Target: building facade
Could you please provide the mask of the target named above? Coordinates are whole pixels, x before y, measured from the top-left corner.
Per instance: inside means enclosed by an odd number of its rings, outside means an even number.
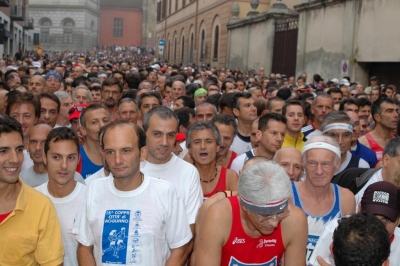
[[[193,63],[200,64],[209,64],[214,67],[225,67],[227,55],[228,37],[227,24],[232,16],[231,11],[233,4],[238,5],[240,10],[237,16],[239,18],[246,17],[247,13],[252,10],[249,0],[237,1],[225,0],[157,0],[157,26],[156,30],[157,38],[157,42],[164,39],[165,43],[163,55],[157,54],[158,58],[167,60],[172,63],[188,65]],[[258,10],[262,13],[270,8],[270,0],[260,0]]]
[[[33,28],[33,22],[29,16],[29,12],[28,8],[29,0],[0,0],[0,34],[3,34],[0,37],[0,55],[6,55],[10,54],[14,55],[17,52],[26,50],[28,46],[28,42],[32,39],[31,31]]]
[[[101,0],[100,5],[100,26],[99,45],[115,45],[122,46],[141,45],[143,36],[142,31],[143,17],[141,8],[144,4],[142,0]]]
[[[333,78],[340,78],[346,73],[353,80],[358,81],[365,85],[369,83],[369,77],[377,75],[381,84],[393,84],[400,87],[400,45],[400,36],[398,27],[400,20],[398,13],[400,9],[400,1],[396,0],[345,0],[302,0],[302,4],[294,6],[299,13],[298,50],[296,71],[298,75],[306,71],[311,76],[315,73],[319,74],[326,80]]]
[[[98,44],[99,20],[99,14],[100,4],[99,0],[70,0],[66,1],[54,0],[30,0],[29,7],[30,11],[30,15],[33,19],[35,24],[32,41],[29,47],[33,50],[36,45],[41,45],[44,50],[49,51],[85,51]]]

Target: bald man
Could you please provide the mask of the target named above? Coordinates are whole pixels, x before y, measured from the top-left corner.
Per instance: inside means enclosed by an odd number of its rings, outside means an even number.
[[[38,124],[31,128],[29,134],[29,138],[25,144],[29,153],[29,155],[32,160],[34,164],[30,167],[20,173],[20,176],[24,183],[32,187],[38,186],[48,181],[48,176],[47,167],[44,162],[44,146],[47,136],[53,128],[46,124]],[[75,172],[75,180],[84,184],[85,183],[82,177],[79,173]]]
[[[172,85],[172,99],[174,102],[177,98],[186,94],[185,84],[183,82],[179,81],[174,81]]]
[[[31,77],[29,82],[28,84],[29,92],[30,92],[35,95],[37,95],[45,91],[45,80],[42,76],[38,75],[35,75]]]
[[[77,66],[75,68],[74,66],[73,72],[74,70],[73,74],[73,78],[75,79],[81,76],[83,76],[84,72],[85,71],[81,68],[83,67]]]
[[[275,153],[273,160],[285,169],[286,172],[292,181],[296,182],[299,181],[303,174],[304,170],[302,164],[302,157],[301,152],[297,149],[293,147],[288,147],[280,149]]]

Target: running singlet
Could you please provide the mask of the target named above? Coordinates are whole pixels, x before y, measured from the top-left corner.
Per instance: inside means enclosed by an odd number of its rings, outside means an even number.
[[[371,150],[373,150],[376,154],[376,158],[377,156],[378,161],[382,159],[383,157],[383,153],[384,149],[377,143],[369,133],[368,132],[365,136],[369,144]]]
[[[207,194],[204,194],[204,200],[212,196],[218,192],[216,191],[225,191],[226,189],[226,176],[227,168],[223,167],[221,167],[221,169],[219,179],[217,184],[213,191]]]
[[[81,171],[80,173],[85,180],[86,178],[100,170],[102,167],[103,169],[103,165],[97,165],[93,163],[87,155],[83,147],[84,146],[80,146],[80,150],[81,160],[80,158]]]
[[[238,197],[231,197],[229,198],[232,209],[232,225],[230,235],[226,243],[222,249],[221,266],[243,266],[247,265],[258,266],[276,266],[281,264],[281,259],[285,249],[282,238],[281,228],[281,224],[280,222],[271,235],[262,235],[258,238],[252,238],[246,234],[242,226],[240,211],[240,207]]]
[[[292,182],[293,196],[293,203],[297,206],[303,210],[307,217],[308,225],[308,234],[307,253],[306,257],[307,263],[314,250],[319,238],[323,232],[325,228],[325,224],[332,220],[343,217],[342,216],[340,202],[339,186],[335,184],[331,184],[334,189],[334,202],[332,207],[330,211],[324,215],[320,216],[314,216],[306,212],[301,201],[295,182]]]
[[[227,169],[231,169],[230,168],[234,159],[236,158],[238,154],[236,152],[232,151],[231,157],[227,167]]]

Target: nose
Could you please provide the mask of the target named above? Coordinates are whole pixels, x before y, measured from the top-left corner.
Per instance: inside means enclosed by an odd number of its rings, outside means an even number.
[[[122,163],[123,161],[121,153],[117,151],[115,154],[115,161],[116,165],[118,165]]]
[[[40,142],[38,141],[35,148],[37,152],[38,151],[42,149],[42,146]]]
[[[294,174],[294,166],[289,166],[287,169],[287,173],[290,177],[291,176]]]
[[[16,164],[20,162],[18,161],[20,161],[16,150],[13,150],[10,154],[9,158],[9,162],[13,163],[17,163]]]
[[[277,227],[279,222],[278,221],[277,217],[274,217],[270,219],[269,222],[270,225],[275,228]]]
[[[61,169],[67,169],[68,161],[67,163],[68,158],[66,157],[67,158],[63,158],[61,165]]]
[[[322,174],[323,170],[322,172],[322,164],[319,163],[316,168],[315,171],[317,174]]]

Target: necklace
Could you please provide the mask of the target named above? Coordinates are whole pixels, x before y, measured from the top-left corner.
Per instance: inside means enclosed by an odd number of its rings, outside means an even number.
[[[215,173],[214,177],[209,180],[203,180],[200,176],[200,181],[204,182],[205,183],[209,183],[216,179],[218,171],[217,167],[217,165],[215,169]]]
[[[217,159],[217,163],[222,162],[227,159],[229,152],[230,151],[228,151],[225,156]],[[217,156],[218,158],[218,155]]]

